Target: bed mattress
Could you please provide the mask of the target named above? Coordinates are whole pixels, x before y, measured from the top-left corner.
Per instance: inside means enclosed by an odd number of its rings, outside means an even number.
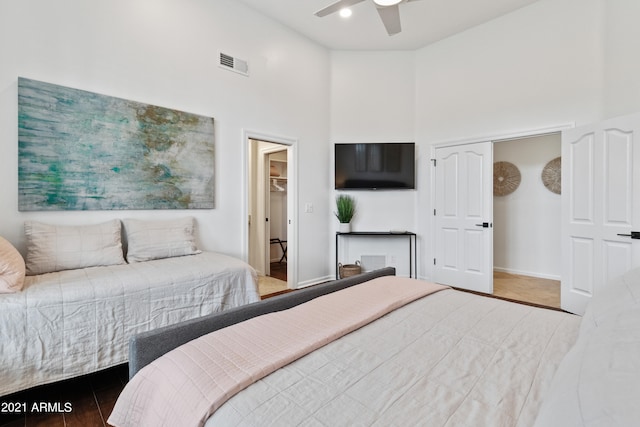
[[[581,318],[570,314],[522,305],[453,290],[444,290],[420,299],[285,366],[235,395],[210,417],[205,426],[298,425],[312,426],[393,425],[463,426],[533,426],[543,397],[560,362],[575,341]]]
[[[581,322],[581,318],[567,313],[523,305],[440,287],[430,294],[427,288],[435,285],[413,279],[385,276],[324,295],[283,311],[275,311],[217,330],[170,351],[140,370],[131,380],[120,397],[108,422],[114,425],[254,426],[259,425],[297,426],[408,425],[448,426],[530,426],[534,423],[543,398],[562,359],[576,341]],[[391,311],[374,309],[380,316],[371,316],[368,311],[374,307],[394,307]],[[405,298],[415,289],[426,290],[414,300]],[[294,358],[289,357],[297,342],[303,350]],[[346,319],[357,328],[343,328]],[[345,329],[346,335],[335,332]]]
[[[0,382],[0,396],[34,386],[77,376],[127,362],[129,338],[138,333],[260,300],[255,270],[240,260],[218,253],[204,252],[200,254],[131,264],[70,270],[27,277],[22,293],[0,295],[0,370],[2,378]]]

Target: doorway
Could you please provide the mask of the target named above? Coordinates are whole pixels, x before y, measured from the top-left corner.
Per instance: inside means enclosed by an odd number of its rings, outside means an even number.
[[[295,141],[287,139],[247,133],[246,143],[247,187],[247,230],[246,235],[247,261],[258,273],[261,296],[282,292],[294,287],[295,279],[296,232],[293,226],[295,214]]]
[[[560,131],[571,126],[563,126],[534,131],[440,144],[433,147],[432,200],[435,208],[433,212],[434,258],[433,281],[460,288],[498,296],[505,275],[516,273],[529,273],[537,271],[501,265],[501,259],[493,260],[501,255],[494,253],[494,227],[506,227],[506,233],[516,230],[522,234],[521,238],[513,241],[523,257],[533,258],[553,251],[537,250],[532,257],[531,242],[544,246],[543,233],[538,233],[532,225],[525,222],[513,222],[513,218],[502,218],[499,212],[494,214],[493,184],[494,148],[504,141],[520,141],[534,149],[536,139],[551,136],[560,142]],[[511,282],[527,283],[525,287],[530,288],[539,281],[559,279],[560,273],[554,278],[554,274],[537,274],[530,276],[524,275],[524,279],[514,275],[507,278]],[[544,162],[534,173],[533,179],[527,171],[527,181],[536,185],[543,186],[540,175]],[[559,227],[555,232],[557,243],[553,245],[554,237],[547,240],[547,247],[561,248]],[[555,216],[557,228],[561,222],[561,211],[558,207]],[[513,246],[503,253],[507,258],[514,255]],[[494,266],[501,271],[502,277],[494,277]],[[553,259],[560,264],[562,258],[560,254]],[[525,296],[512,298],[526,301]],[[560,195],[549,194],[559,200]],[[496,239],[502,238],[498,231]],[[497,282],[497,292],[493,291]],[[502,160],[498,156],[495,161]]]
[[[560,309],[561,247],[561,196],[553,178],[560,175],[559,160],[561,153],[561,134],[557,133],[494,141],[493,157],[494,165],[493,226],[494,295]]]

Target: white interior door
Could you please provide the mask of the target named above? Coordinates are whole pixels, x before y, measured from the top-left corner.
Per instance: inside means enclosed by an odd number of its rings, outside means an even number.
[[[493,228],[492,219],[493,201],[492,142],[485,142],[435,148],[435,242],[434,281],[440,283],[485,293],[493,293]]]
[[[561,286],[561,305],[564,310],[583,315],[587,301],[610,280],[632,268],[640,266],[640,240],[631,238],[631,231],[640,231],[640,114],[636,114],[562,132],[562,248],[563,268]]]

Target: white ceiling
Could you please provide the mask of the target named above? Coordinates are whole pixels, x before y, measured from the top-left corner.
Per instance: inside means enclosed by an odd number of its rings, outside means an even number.
[[[393,36],[388,36],[375,8],[373,0],[366,0],[351,7],[353,15],[347,19],[341,18],[337,12],[319,19],[314,13],[338,0],[239,0],[250,7],[294,30],[323,46],[335,50],[414,50],[486,22],[525,6],[534,3],[539,0],[423,0],[400,4],[400,14],[402,26],[402,32]]]

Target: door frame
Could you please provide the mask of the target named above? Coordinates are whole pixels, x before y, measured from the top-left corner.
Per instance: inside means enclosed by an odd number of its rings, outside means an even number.
[[[495,134],[482,137],[473,137],[436,143],[431,145],[430,168],[430,208],[429,213],[434,211],[436,204],[436,170],[431,162],[435,159],[436,149],[447,147],[480,143],[484,143],[490,141],[492,144],[503,140],[513,140],[522,138],[526,138],[562,132],[564,130],[570,129],[575,127],[575,122],[542,128],[537,128],[501,134]],[[430,219],[431,223],[429,228],[431,236],[435,236],[437,231],[436,226],[436,222],[434,216],[430,214]],[[436,255],[436,239],[431,239],[430,250],[432,255],[431,259]],[[429,274],[432,279],[434,277],[435,267],[431,262],[427,262]],[[493,252],[493,241],[490,249]],[[566,197],[563,193],[560,197]]]
[[[250,197],[249,164],[250,156],[248,148],[251,140],[258,140],[281,145],[287,150],[287,215],[288,219],[287,230],[287,280],[288,288],[296,289],[298,281],[298,202],[297,180],[298,172],[298,139],[291,137],[276,135],[258,131],[243,129],[242,134],[242,181],[241,186],[243,193],[241,211],[241,217],[245,219],[241,228],[242,250],[242,257],[245,262],[249,262],[249,213]]]

